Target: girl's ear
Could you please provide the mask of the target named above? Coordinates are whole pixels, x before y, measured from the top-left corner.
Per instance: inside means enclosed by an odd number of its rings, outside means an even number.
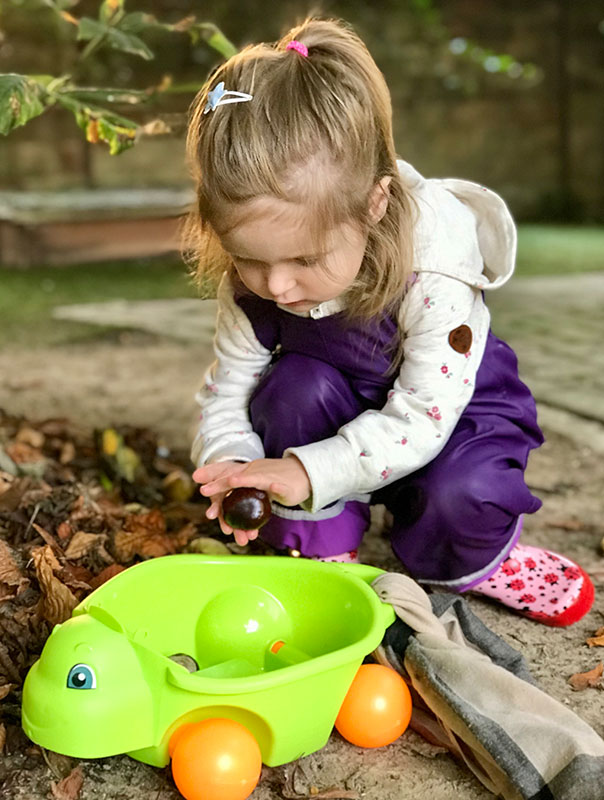
[[[374,225],[381,220],[385,214],[388,206],[390,191],[391,176],[385,176],[376,183],[371,191],[369,198],[369,204],[368,211],[370,220]]]

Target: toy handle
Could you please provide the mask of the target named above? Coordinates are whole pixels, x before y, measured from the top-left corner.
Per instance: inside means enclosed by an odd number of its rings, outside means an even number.
[[[384,574],[386,571],[370,565],[356,563],[334,562],[330,562],[346,572],[361,579],[371,587],[372,582],[380,575]],[[396,617],[394,610],[390,604],[382,601],[383,621],[385,628],[389,627],[394,621]]]
[[[370,565],[357,563],[331,562],[330,563],[347,572],[359,578],[368,584],[371,585],[374,579],[386,571]]]

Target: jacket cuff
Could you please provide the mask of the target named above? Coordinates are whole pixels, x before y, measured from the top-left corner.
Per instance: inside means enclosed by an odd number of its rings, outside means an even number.
[[[286,449],[283,455],[291,454],[296,456],[302,463],[308,475],[311,485],[312,492],[310,498],[300,505],[303,509],[313,513],[343,497],[363,491],[363,488],[357,485],[358,466],[347,441],[338,435],[329,439],[329,448],[324,441]]]
[[[209,463],[214,463],[226,461],[240,461],[247,462],[265,457],[264,450],[258,436],[250,439],[225,444],[219,447],[206,449],[207,454],[205,458],[199,460],[198,466],[203,466]],[[254,441],[256,437],[258,441]]]

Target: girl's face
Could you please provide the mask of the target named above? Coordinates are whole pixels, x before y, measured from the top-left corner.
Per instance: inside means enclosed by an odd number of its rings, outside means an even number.
[[[230,255],[240,279],[254,294],[287,307],[296,312],[304,312],[323,302],[336,298],[349,288],[359,272],[367,244],[367,235],[351,224],[345,223],[334,228],[328,233],[323,252],[316,252],[309,224],[304,218],[303,209],[298,205],[271,197],[262,197],[248,203],[249,213],[244,221],[236,225],[221,237],[222,246]]]

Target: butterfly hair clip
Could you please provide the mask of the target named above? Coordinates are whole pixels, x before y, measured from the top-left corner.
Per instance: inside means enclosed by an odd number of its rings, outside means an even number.
[[[216,109],[219,105],[223,105],[231,103],[235,103],[246,102],[252,99],[252,95],[247,93],[229,90],[225,90],[224,86],[224,82],[220,82],[215,86],[213,90],[208,93],[206,106],[203,113],[205,114]]]

